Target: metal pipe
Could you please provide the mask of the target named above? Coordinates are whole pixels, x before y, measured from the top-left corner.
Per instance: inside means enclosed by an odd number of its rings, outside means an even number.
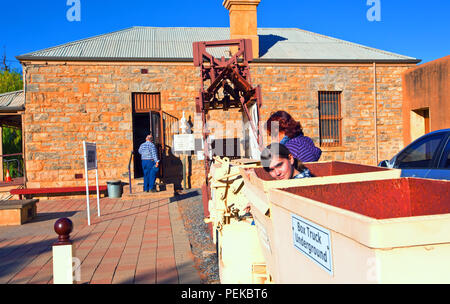
[[[15,153],[13,154],[4,154],[0,155],[0,157],[15,156],[23,155],[23,153]]]
[[[26,159],[26,148],[25,141],[26,143],[25,136],[26,135],[25,128],[24,117],[24,113],[21,113],[21,123],[22,139],[23,169],[23,187],[26,188],[27,180]],[[23,107],[25,112],[26,112],[27,94],[27,65],[24,63],[22,63],[23,69],[23,82],[24,98],[24,102]]]
[[[378,165],[378,137],[377,118],[377,89],[376,70],[376,62],[373,62],[373,74],[374,94],[374,127],[375,137],[374,135],[375,141],[375,165]]]
[[[131,151],[128,167],[128,171],[129,181],[130,194],[132,194],[132,189],[131,176],[131,172],[130,168],[132,157],[134,153],[135,152]]]
[[[185,190],[187,189],[186,182],[186,174],[187,176],[186,171],[187,171],[186,168],[186,155],[184,151],[181,157],[182,163],[182,167],[183,173],[182,171],[183,179],[183,189]]]

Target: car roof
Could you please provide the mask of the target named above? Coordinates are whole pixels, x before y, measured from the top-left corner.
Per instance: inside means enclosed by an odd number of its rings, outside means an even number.
[[[421,140],[421,139],[429,136],[434,134],[449,133],[450,133],[450,129],[439,129],[441,130],[436,130],[423,135],[414,140],[409,144],[406,146],[408,146],[416,142]]]
[[[443,133],[450,132],[450,128],[446,129],[442,129],[433,131],[425,135],[440,133]]]
[[[391,161],[394,159],[408,147],[416,142],[421,140],[422,138],[427,137],[430,135],[434,134],[445,133],[450,133],[450,128],[446,129],[444,129],[436,130],[421,136],[411,142],[402,149],[396,154],[392,157],[390,161]]]

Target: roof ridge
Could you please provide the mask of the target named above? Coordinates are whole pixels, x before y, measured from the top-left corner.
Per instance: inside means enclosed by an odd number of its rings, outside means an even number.
[[[225,26],[222,27],[218,26],[209,27],[203,26],[205,27],[183,26],[133,26],[129,28],[157,28],[155,29],[162,28],[182,28],[199,29],[204,29],[225,28],[229,29],[229,27]]]

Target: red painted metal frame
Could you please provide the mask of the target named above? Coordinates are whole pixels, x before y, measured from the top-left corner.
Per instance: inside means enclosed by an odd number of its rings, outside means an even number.
[[[248,107],[256,103],[257,104],[258,122],[259,120],[259,112],[262,102],[261,90],[260,86],[252,87],[249,67],[249,63],[253,60],[251,39],[236,39],[230,40],[199,42],[193,42],[193,48],[194,66],[200,67],[201,73],[201,87],[198,98],[196,96],[196,112],[201,113],[204,150],[205,160],[205,172],[206,184],[208,184],[207,178],[211,159],[208,158],[209,152],[207,144],[207,137],[209,133],[206,122],[206,114],[211,110],[226,110],[234,108],[241,109],[247,117],[251,127],[252,131],[257,139],[260,148],[262,148],[262,136],[251,118]],[[228,47],[232,50],[237,50],[235,54],[231,54],[229,59],[222,57],[220,59],[216,58],[208,52],[208,48],[216,48],[218,47]],[[221,99],[218,95],[219,89],[223,89],[223,96]]]
[[[450,192],[449,181],[418,178],[403,178],[340,183],[288,188],[282,190],[288,192],[318,201],[322,203],[344,209],[377,219],[386,219],[404,217],[425,216],[450,213]]]

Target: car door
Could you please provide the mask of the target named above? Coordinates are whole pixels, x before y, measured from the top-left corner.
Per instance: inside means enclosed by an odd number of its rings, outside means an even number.
[[[429,171],[426,177],[429,178],[450,180],[450,134],[445,141],[446,142],[443,150],[442,151],[438,164],[437,168],[429,170]]]
[[[420,139],[414,142],[397,155],[395,162],[394,167],[401,169],[401,177],[420,177],[425,178],[430,174],[430,170],[437,168],[438,163],[442,150],[443,142],[447,137],[447,133],[438,133],[434,134],[431,134]]]

